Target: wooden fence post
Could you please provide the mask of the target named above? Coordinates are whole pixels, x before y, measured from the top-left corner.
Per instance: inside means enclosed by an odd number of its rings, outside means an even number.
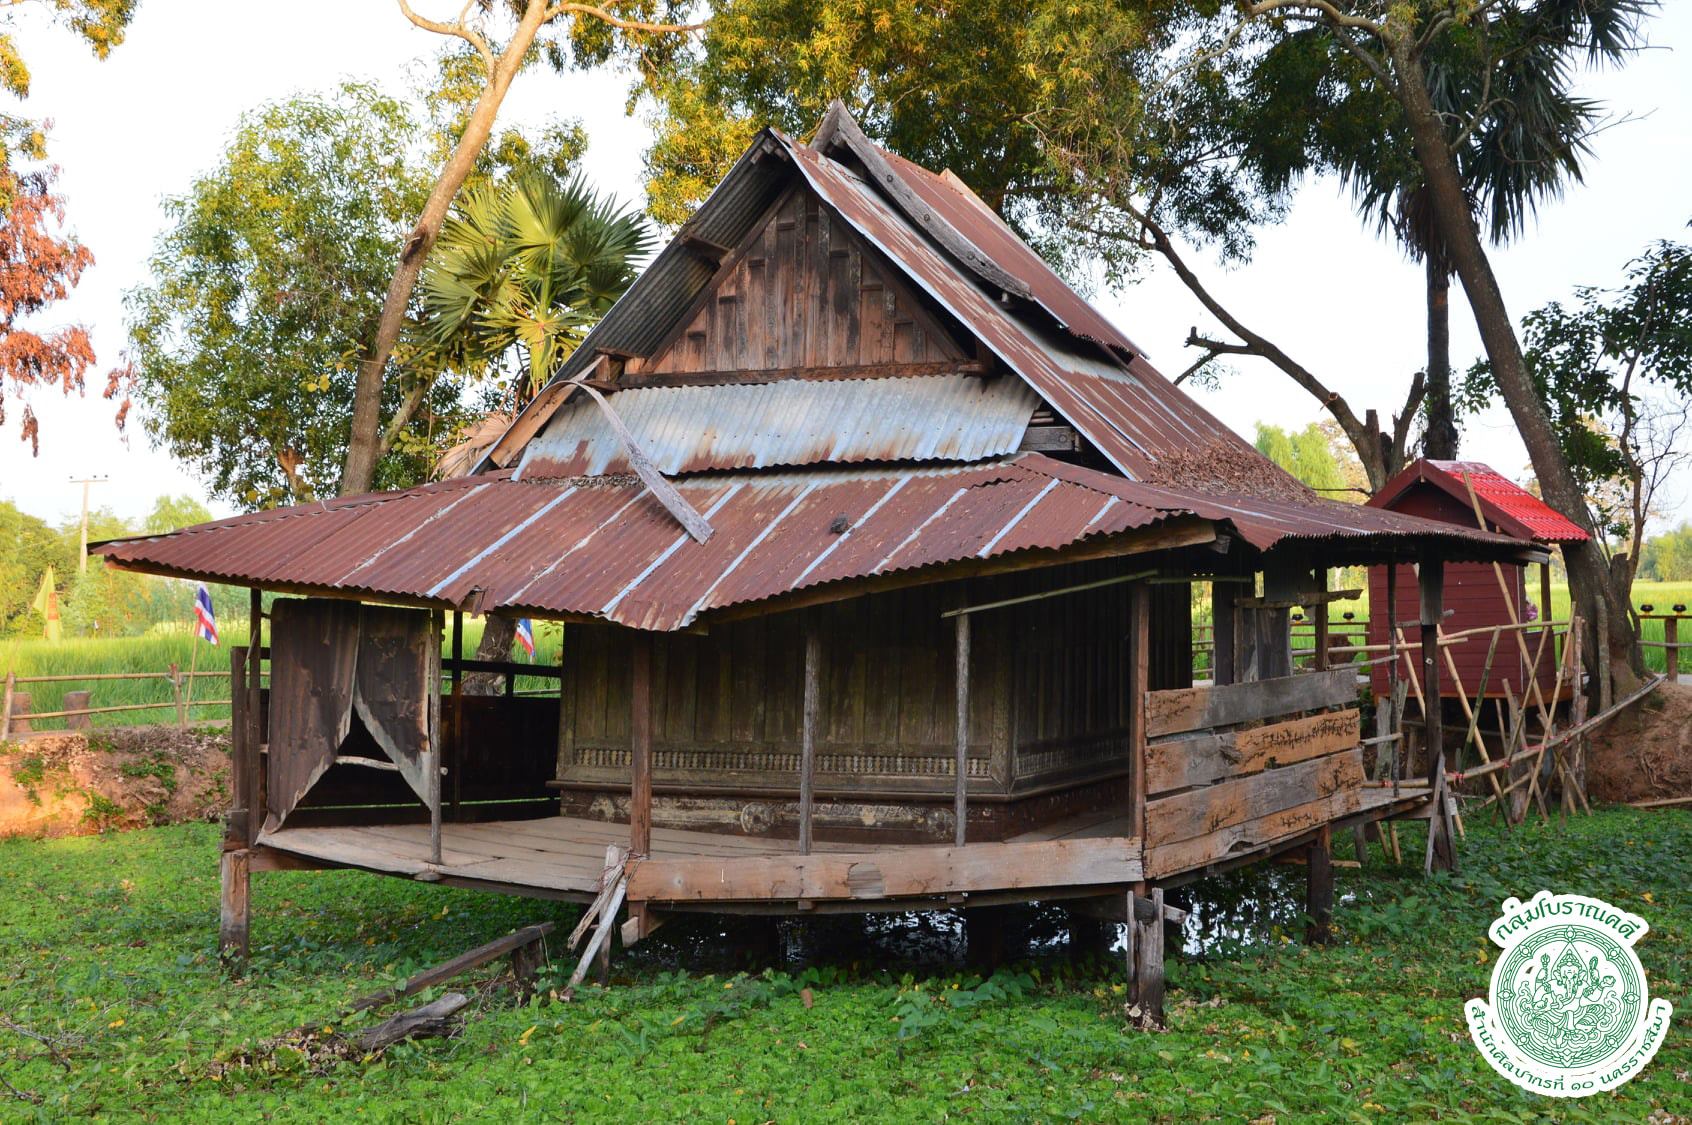
[[[1164,890],[1157,886],[1146,896],[1130,892],[1128,896],[1127,953],[1130,978],[1130,1000],[1139,1007],[1144,1015],[1161,1024],[1164,1016],[1165,981],[1164,964]]]
[[[178,728],[185,729],[187,725],[187,715],[184,707],[183,688],[183,682],[179,662],[172,661],[169,665],[168,678],[172,688]]]
[[[1665,616],[1664,623],[1665,631],[1666,673],[1667,683],[1677,683],[1679,678],[1678,628],[1680,617],[1676,616]]]
[[[16,677],[14,672],[8,672],[5,677],[3,699],[0,699],[0,742],[5,741],[9,735],[14,698]]]

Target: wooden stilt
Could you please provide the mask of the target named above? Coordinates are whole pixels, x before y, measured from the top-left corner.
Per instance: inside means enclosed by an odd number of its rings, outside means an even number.
[[[1319,832],[1317,838],[1307,849],[1307,881],[1306,912],[1309,918],[1306,933],[1306,942],[1310,944],[1325,944],[1330,940],[1334,890],[1331,829],[1325,825]]]
[[[1136,903],[1134,894],[1129,896],[1130,970],[1130,994],[1132,1002],[1138,1005],[1145,1016],[1159,1023],[1163,1022],[1165,990],[1164,959],[1164,891],[1158,886]],[[1148,897],[1150,909],[1143,909]]]
[[[245,848],[223,851],[220,857],[220,900],[219,953],[225,962],[233,966],[244,963],[249,955],[250,884],[249,853]]]
[[[652,759],[651,755],[653,706],[652,663],[652,636],[639,631],[634,637],[632,654],[630,848],[632,859],[644,858],[650,854],[652,823]],[[645,936],[650,927],[645,902],[630,902],[628,927],[633,930],[636,940]],[[616,914],[614,905],[609,914]],[[589,957],[584,956],[584,967]]]

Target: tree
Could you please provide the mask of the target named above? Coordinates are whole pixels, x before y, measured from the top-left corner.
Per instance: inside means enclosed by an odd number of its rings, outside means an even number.
[[[499,108],[514,78],[537,52],[559,67],[569,58],[579,64],[604,61],[621,52],[653,51],[654,59],[666,49],[649,41],[702,27],[653,18],[660,3],[668,14],[685,9],[685,0],[640,0],[618,6],[622,15],[594,5],[553,0],[505,0],[504,5],[485,1],[472,19],[473,0],[466,3],[455,20],[435,20],[417,14],[407,0],[398,0],[402,13],[414,26],[467,43],[482,63],[485,83],[466,117],[457,143],[441,168],[415,222],[403,240],[367,350],[361,360],[354,389],[352,422],[340,484],[342,494],[371,489],[382,452],[382,405],[389,364],[402,333],[418,277],[458,191],[470,177],[491,136]],[[502,7],[515,19],[504,45],[497,53],[480,17]],[[555,28],[555,36],[540,41],[542,28]]]
[[[509,374],[507,408],[519,409],[559,368],[587,332],[633,282],[637,264],[653,245],[650,233],[641,216],[598,194],[578,175],[563,184],[549,176],[533,173],[470,189],[445,224],[422,277],[422,332],[430,343],[465,371],[494,370]]]
[[[20,174],[6,167],[0,170],[0,193],[9,203],[0,214],[0,424],[5,423],[5,394],[8,388],[20,398],[35,387],[57,385],[66,395],[84,390],[86,370],[96,360],[88,330],[79,324],[38,332],[21,322],[66,299],[94,258],[89,250],[60,229],[64,215],[64,200],[52,191],[56,171],[49,168]],[[29,402],[24,398],[20,437],[39,453],[39,424]]]
[[[1646,541],[1641,557],[1639,578],[1661,582],[1692,582],[1692,523],[1682,522],[1678,527]]]
[[[188,494],[175,495],[165,495],[158,498],[152,510],[143,522],[142,531],[147,534],[165,534],[190,526],[211,521],[214,517],[210,510],[203,504]]]
[[[0,501],[0,632],[32,632],[39,636],[40,619],[30,614],[30,605],[43,574],[50,565],[59,574],[75,573],[77,554],[76,541],[67,543],[55,529],[42,520],[22,511],[9,501]]]
[[[299,95],[245,114],[216,167],[164,205],[171,224],[155,241],[150,282],[128,293],[130,381],[153,439],[197,470],[214,495],[246,508],[333,494],[347,438],[357,352],[375,326],[376,300],[409,218],[428,191],[417,155],[429,136],[407,104],[368,86],[348,84],[327,95]],[[429,455],[417,451],[388,455],[379,466],[379,479],[393,487],[425,478]],[[447,430],[461,419],[454,385],[439,387],[416,431]],[[407,388],[396,382],[388,388],[387,413],[392,416]]]
[[[1354,484],[1361,471],[1349,450],[1342,446],[1337,449],[1330,436],[1319,424],[1313,423],[1298,431],[1289,432],[1277,426],[1260,422],[1256,426],[1255,447],[1265,456],[1309,487],[1334,499],[1358,499],[1355,493],[1365,491]]]
[[[1465,116],[1442,114],[1430,92],[1429,49],[1484,28],[1495,10],[1530,22],[1538,30],[1529,47],[1544,56],[1543,69],[1566,77],[1577,58],[1615,56],[1639,44],[1639,20],[1653,5],[1647,0],[1526,0],[1488,5],[1446,0],[1383,0],[1340,8],[1325,0],[1254,0],[1243,5],[1241,28],[1280,29],[1320,23],[1367,73],[1367,80],[1393,98],[1403,115],[1440,234],[1473,313],[1496,383],[1522,437],[1547,502],[1590,530],[1583,492],[1541,400],[1474,219],[1454,143],[1493,99],[1491,79],[1481,83],[1478,100]],[[1591,623],[1597,643],[1592,646],[1600,681],[1600,703],[1608,700],[1611,688],[1632,688],[1643,668],[1635,627],[1596,540],[1564,548],[1576,609]],[[1515,60],[1489,52],[1483,78],[1495,76]]]
[[[1587,499],[1592,525],[1608,540],[1620,541],[1609,568],[1625,603],[1642,553],[1645,530],[1656,494],[1672,471],[1692,460],[1686,439],[1692,435],[1692,245],[1660,240],[1626,266],[1624,285],[1611,289],[1579,287],[1571,304],[1555,301],[1523,317],[1525,356],[1537,395],[1546,403],[1562,452]],[[1499,389],[1490,362],[1482,360],[1471,369],[1462,388],[1467,406],[1477,409],[1496,398]]]

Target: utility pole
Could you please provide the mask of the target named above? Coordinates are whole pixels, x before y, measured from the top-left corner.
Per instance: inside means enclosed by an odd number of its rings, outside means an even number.
[[[88,478],[71,478],[70,483],[82,485],[81,518],[79,573],[86,573],[88,552],[88,519],[90,486],[99,483],[106,483],[109,479],[105,474]]]

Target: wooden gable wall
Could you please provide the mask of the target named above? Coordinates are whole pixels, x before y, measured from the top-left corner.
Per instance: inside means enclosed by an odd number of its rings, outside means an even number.
[[[808,190],[799,187],[779,202],[766,222],[727,260],[681,327],[640,369],[643,374],[689,374],[806,368],[941,363],[966,359],[964,351],[880,253],[867,245]]]

